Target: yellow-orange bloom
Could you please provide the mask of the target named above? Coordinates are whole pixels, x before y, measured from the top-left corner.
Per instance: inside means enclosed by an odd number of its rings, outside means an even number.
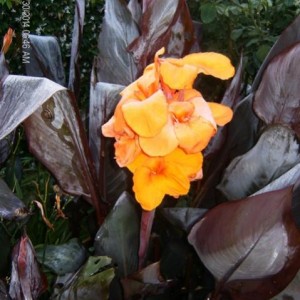
[[[226,56],[216,53],[196,53],[188,55],[180,59],[159,57],[164,53],[164,47],[156,53],[153,64],[146,67],[142,76],[123,90],[121,94],[122,97],[111,119],[101,127],[104,136],[115,138],[115,154],[117,163],[122,167],[126,166],[133,172],[134,190],[137,200],[145,210],[151,210],[158,206],[166,194],[176,197],[186,194],[189,189],[191,180],[200,179],[202,175],[202,151],[217,132],[217,125],[222,126],[229,122],[232,117],[231,109],[221,104],[206,102],[200,93],[193,88],[193,83],[199,73],[210,75],[226,80],[234,75],[234,68]]]
[[[201,153],[193,154],[186,154],[182,149],[177,149],[167,155],[162,157],[150,157],[144,154],[140,154],[137,158],[128,168],[134,173],[133,178],[134,184],[133,189],[135,193],[136,199],[140,204],[144,210],[151,210],[157,207],[162,201],[166,194],[176,197],[187,194],[190,187],[190,179],[193,178],[201,171],[203,158]]]

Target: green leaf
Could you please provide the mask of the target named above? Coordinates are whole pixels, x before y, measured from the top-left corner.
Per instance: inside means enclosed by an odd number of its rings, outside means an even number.
[[[240,38],[243,33],[244,29],[234,29],[236,30],[232,30],[230,37],[231,39],[235,41],[239,38]]]
[[[260,62],[262,62],[268,53],[271,47],[269,45],[265,44],[264,44],[260,46],[256,52],[256,55]]]
[[[206,24],[210,23],[214,21],[217,15],[217,13],[215,5],[207,3],[206,3],[202,5],[201,6],[201,18],[202,22]]]
[[[128,192],[123,192],[100,228],[96,235],[94,246],[96,255],[106,255],[112,258],[114,263],[118,265],[117,269],[120,276],[123,277],[133,273],[133,272],[137,271],[138,265],[139,233],[140,235],[140,217],[134,200]]]

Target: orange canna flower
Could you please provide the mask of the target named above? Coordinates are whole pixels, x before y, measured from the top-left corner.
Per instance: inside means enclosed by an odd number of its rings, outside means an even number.
[[[1,52],[5,54],[8,50],[12,42],[12,39],[15,35],[14,30],[10,28],[9,28],[3,39],[3,43],[2,47]]]
[[[115,110],[114,114],[110,120],[101,127],[104,136],[115,138],[115,154],[117,163],[122,167],[126,166],[133,174],[134,190],[137,200],[145,210],[151,210],[158,206],[166,194],[175,197],[189,193],[190,181],[202,178],[202,151],[217,132],[217,126],[223,126],[231,120],[233,114],[231,109],[221,104],[205,102],[200,92],[193,89],[193,83],[199,73],[208,74],[225,80],[233,76],[234,68],[226,56],[216,53],[196,53],[188,55],[180,59],[159,57],[164,53],[164,47],[155,54],[154,63],[145,68],[143,75],[121,92],[122,97]]]
[[[144,210],[151,210],[157,207],[162,201],[166,194],[176,197],[187,194],[190,187],[190,178],[194,176],[202,170],[202,163],[203,159],[201,153],[193,154],[186,154],[182,149],[176,149],[171,153],[163,157],[150,157],[142,153],[132,164],[127,167],[134,173],[133,178],[134,184],[133,188],[137,200]]]

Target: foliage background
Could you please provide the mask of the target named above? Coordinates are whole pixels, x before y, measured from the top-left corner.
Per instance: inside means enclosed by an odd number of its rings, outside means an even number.
[[[251,0],[247,1],[229,0],[188,0],[193,19],[202,21],[202,37],[201,50],[206,51],[214,51],[223,53],[229,56],[236,66],[238,62],[242,51],[245,61],[245,84],[251,82],[265,56],[283,29],[287,27],[300,11],[300,0]],[[52,179],[48,172],[29,154],[24,140],[22,128],[20,128],[17,137],[13,153],[1,171],[1,175],[17,195],[27,204],[34,199],[41,201],[47,209],[46,214],[50,221],[55,222],[55,232],[50,231],[43,223],[39,214],[32,218],[27,226],[28,233],[34,245],[45,244],[57,244],[68,241],[72,237],[79,237],[83,241],[87,241],[96,229],[92,223],[93,215],[92,209],[85,204],[69,204],[68,220],[56,220],[53,212],[54,196]],[[63,60],[67,77],[69,64],[74,11],[74,1],[63,1],[45,0],[45,1],[31,1],[31,13],[30,30],[32,34],[45,35],[53,35],[57,37],[61,46]],[[97,52],[97,40],[101,27],[104,1],[100,0],[87,1],[83,41],[81,48],[81,90],[80,105],[83,113],[87,110],[89,91],[90,72],[94,56]],[[6,1],[0,0],[0,36],[4,36],[9,26],[16,30],[16,37],[7,56],[10,67],[10,72],[14,74],[23,74],[25,70],[22,64],[21,47],[21,36],[22,28],[21,23],[22,5],[21,1],[13,0]],[[0,235],[4,242],[13,245],[17,239],[18,229],[14,224],[1,222]],[[203,90],[204,94],[213,95],[217,99],[224,90],[224,86],[216,86],[213,79],[209,77],[204,80],[209,81],[205,86],[210,86],[212,90]],[[1,253],[1,257],[7,257],[9,253]],[[6,266],[0,265],[0,271],[5,270]],[[70,199],[66,197],[64,205],[68,204]],[[80,229],[73,225],[78,224],[80,219]],[[72,205],[77,207],[73,210]]]

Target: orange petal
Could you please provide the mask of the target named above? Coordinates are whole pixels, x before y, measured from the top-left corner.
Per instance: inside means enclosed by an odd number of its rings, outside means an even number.
[[[198,117],[186,123],[178,123],[174,125],[176,135],[179,143],[179,147],[188,153],[196,153],[202,151],[208,144],[210,140],[214,135],[216,133],[216,129],[212,125],[212,124],[202,117]]]
[[[139,140],[140,146],[145,153],[150,156],[163,156],[171,152],[178,146],[178,142],[174,129],[171,119],[169,119],[168,122],[156,136],[149,138],[139,137]]]
[[[144,161],[143,165],[137,168],[134,173],[133,180],[134,184],[133,188],[137,200],[145,210],[151,210],[157,207],[162,201],[165,194],[177,196],[179,195],[186,194],[189,190],[190,185],[189,180],[181,170],[177,168],[177,165],[167,164],[163,157],[157,157],[155,158],[150,158]]]
[[[194,104],[191,102],[186,102],[188,101],[182,102],[177,101],[169,104],[169,110],[172,114],[174,118],[176,121],[183,122],[189,120],[193,113],[195,108]]]
[[[195,109],[193,115],[193,117],[201,117],[205,119],[209,122],[210,122],[212,126],[216,128],[216,124],[212,114],[212,112],[207,102],[201,97],[195,97],[190,100],[194,105]]]
[[[184,90],[183,91],[183,100],[186,101],[187,101],[193,98],[198,97],[202,97],[201,93],[198,91],[194,89],[186,89]]]
[[[163,175],[156,176],[152,172],[152,170],[146,167],[142,166],[135,171],[133,178],[134,185],[133,186],[133,192],[134,190],[136,200],[138,201],[143,209],[149,211],[154,209],[159,206],[163,199],[165,195],[165,183],[164,185],[165,179]]]
[[[208,102],[208,104],[210,108],[214,119],[218,126],[223,126],[229,122],[230,122],[233,116],[233,113],[231,109],[227,106],[220,104],[212,102]]]
[[[12,42],[13,37],[15,36],[14,34],[14,30],[10,28],[9,28],[3,39],[3,43],[1,51],[2,52],[5,54],[8,50]]]
[[[140,152],[138,156],[129,164],[128,163],[127,168],[133,173],[135,172],[137,168],[143,165],[144,165],[145,161],[149,159],[150,159],[150,157],[144,153],[142,152]]]
[[[115,119],[114,115],[113,117],[109,119],[110,120],[100,127],[102,128],[102,134],[106,137],[115,137],[116,135],[116,133],[114,129]]]
[[[190,54],[186,56],[182,59],[185,64],[193,65],[198,68],[198,73],[203,73],[207,75],[211,75],[224,80],[230,78],[235,74],[235,70],[230,61],[227,57],[221,54],[212,52],[208,52],[204,53],[196,53]]]
[[[114,143],[115,149],[115,157],[117,162],[120,167],[122,167],[126,166],[134,161],[141,151],[141,150],[138,143],[137,138],[131,138],[127,136],[122,136],[124,137],[119,138],[115,144]]]
[[[173,59],[169,58],[161,61],[160,68],[160,73],[162,77],[164,83],[168,85],[171,89],[191,89],[195,79],[196,79],[198,72],[198,68],[192,65],[184,65],[181,59]]]
[[[196,175],[202,168],[203,161],[203,157],[202,153],[198,152],[199,153],[189,154],[185,153],[182,149],[178,148],[171,153],[164,158],[167,165],[170,166],[170,165],[175,166],[188,178],[196,176]]]
[[[144,101],[138,101],[127,103],[122,106],[122,111],[126,122],[131,128],[134,131],[139,135],[143,137],[152,137],[159,133],[163,127],[167,122],[167,105],[165,97],[162,91],[160,90]]]

